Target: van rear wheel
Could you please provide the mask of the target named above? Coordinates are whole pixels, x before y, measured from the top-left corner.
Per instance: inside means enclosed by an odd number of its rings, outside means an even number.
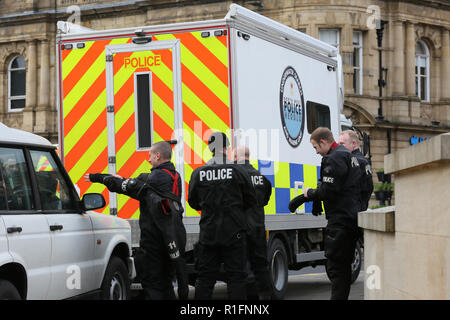
[[[287,289],[288,275],[288,260],[286,250],[283,243],[280,239],[273,239],[270,245],[268,252],[269,269],[271,277],[273,289],[273,298],[277,300],[283,299],[285,295]]]

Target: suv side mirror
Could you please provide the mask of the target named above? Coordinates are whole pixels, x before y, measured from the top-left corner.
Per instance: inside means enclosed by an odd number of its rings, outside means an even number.
[[[82,202],[82,206],[84,210],[94,210],[102,208],[106,205],[106,202],[102,194],[98,193],[87,193],[86,195],[85,193],[81,201]]]

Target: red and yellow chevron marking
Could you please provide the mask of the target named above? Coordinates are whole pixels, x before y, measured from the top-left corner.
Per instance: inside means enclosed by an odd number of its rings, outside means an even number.
[[[136,151],[135,103],[134,80],[135,73],[140,72],[151,71],[152,86],[153,130],[153,141],[170,140],[174,129],[173,80],[172,63],[164,64],[160,62],[161,57],[172,61],[172,50],[167,50],[143,51],[130,53],[122,53],[114,55],[114,92],[116,143],[116,167],[119,175],[126,177],[136,176],[144,172],[149,172],[150,168],[148,162],[148,151]],[[119,216],[123,218],[131,218],[138,215],[139,202],[122,195],[118,195],[118,208]],[[149,58],[152,66],[145,65]],[[154,64],[155,58],[157,62]]]
[[[131,39],[121,39],[88,41],[84,49],[63,51],[62,62],[64,140],[64,153],[65,165],[73,181],[79,186],[81,194],[88,192],[101,192],[108,201],[108,191],[103,185],[86,183],[82,177],[86,173],[107,172],[106,88],[104,47],[111,44],[130,43]],[[181,51],[182,92],[186,194],[192,171],[211,157],[206,142],[211,130],[226,132],[230,126],[230,113],[227,36],[205,38],[201,38],[201,31],[193,32],[158,35],[153,36],[153,41],[180,39]],[[114,58],[114,83],[116,142],[116,157],[118,173],[126,178],[150,171],[150,166],[147,162],[148,152],[136,152],[134,90],[134,72],[152,71],[154,142],[170,139],[174,128],[173,84],[173,65],[171,50],[157,50],[151,53],[132,52],[116,54]],[[139,214],[138,203],[131,199],[118,197],[119,215],[124,218],[137,218]],[[161,55],[161,64],[157,67],[143,68],[136,64],[124,64],[125,59],[139,58],[150,54]],[[199,214],[187,205],[187,216]],[[109,205],[101,211],[109,213]]]

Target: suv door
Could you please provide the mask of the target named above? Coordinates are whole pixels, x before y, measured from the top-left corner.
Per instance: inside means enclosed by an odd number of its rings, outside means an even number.
[[[11,262],[11,256],[9,253],[8,246],[8,242],[6,228],[3,220],[1,214],[0,215],[0,268],[6,263]]]
[[[51,276],[50,265],[51,244],[49,226],[46,217],[36,210],[36,203],[34,198],[30,181],[30,170],[26,163],[26,155],[23,148],[15,147],[0,147],[0,178],[1,187],[4,191],[4,196],[0,198],[0,214],[3,219],[7,234],[7,238],[9,251],[14,261],[22,265],[26,271],[27,275],[27,299],[45,299],[47,295]]]
[[[92,224],[90,217],[81,213],[78,204],[79,199],[55,152],[47,150],[29,150],[34,170],[42,210],[48,221],[52,242],[51,268],[52,272],[51,286],[48,297],[50,299],[62,299],[82,294],[96,289],[92,280],[94,265],[93,257],[94,247],[94,238]]]

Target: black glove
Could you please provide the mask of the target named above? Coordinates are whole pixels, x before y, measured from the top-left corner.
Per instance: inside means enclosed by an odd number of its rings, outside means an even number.
[[[102,183],[103,183],[104,179],[105,178],[111,176],[110,174],[104,174],[96,173],[94,174],[89,174],[89,178],[91,182]]]
[[[304,203],[310,201],[309,199],[305,198],[306,197],[302,194],[298,196],[291,200],[288,207],[290,211],[292,213],[296,211],[296,209]]]
[[[321,214],[322,212],[322,202],[319,200],[314,200],[313,203],[312,214],[315,216],[317,216]]]

